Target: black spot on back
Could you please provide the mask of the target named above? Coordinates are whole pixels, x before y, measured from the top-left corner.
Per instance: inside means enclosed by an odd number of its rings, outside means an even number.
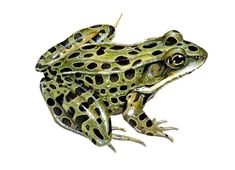
[[[96,45],[91,44],[85,45],[81,48],[85,50],[94,48],[95,46],[96,48]]]
[[[84,53],[84,58],[88,58],[93,56],[93,54],[91,53],[86,53],[85,55]]]
[[[112,71],[117,71],[121,69],[118,67],[114,67],[113,69],[112,67]]]
[[[102,69],[108,69],[112,66],[108,63],[103,63],[101,66]]]
[[[127,90],[127,86],[125,85],[121,85],[120,88],[120,90]]]
[[[55,67],[59,66],[60,64],[61,66],[61,62],[56,62],[52,65]]]
[[[115,45],[115,46],[110,47],[110,49],[115,50],[120,50],[124,48],[124,46]]]
[[[125,73],[125,77],[130,80],[130,79],[134,78],[135,74],[135,70],[133,69],[128,69],[130,70],[126,70]]]
[[[112,103],[117,103],[118,102],[117,98],[112,97],[111,99]]]
[[[78,78],[82,77],[82,74],[78,72],[76,74],[75,72],[75,77]]]
[[[114,33],[115,29],[113,26],[109,26],[109,33],[107,37],[108,38]]]
[[[187,48],[191,51],[197,51],[198,49],[198,48],[194,46],[190,46]]]
[[[76,67],[81,67],[85,64],[82,62],[76,62],[78,63],[73,63],[73,66]]]
[[[116,58],[115,61],[117,64],[122,65],[128,65],[130,63],[128,58],[123,56],[120,56]]]
[[[135,55],[139,53],[136,51],[131,51],[129,52],[128,53],[128,54],[133,55]]]
[[[113,82],[117,82],[119,78],[119,75],[116,73],[114,73],[110,75],[110,81]]]
[[[72,47],[72,45],[70,44],[68,39],[67,39],[60,43],[62,45],[66,48],[68,49]]]
[[[82,35],[79,31],[78,33],[75,33],[74,38],[77,42],[81,42],[82,40]]]
[[[74,80],[70,77],[65,77],[64,79],[68,82],[72,82]]]
[[[178,42],[177,41],[174,37],[168,37],[165,42],[165,45],[170,46],[174,45]]]
[[[105,53],[104,49],[106,49],[104,47],[100,47],[97,51],[96,53],[97,55],[101,55]]]
[[[91,26],[91,28],[98,28],[102,26],[101,24],[99,24]]]
[[[154,55],[154,56],[162,54],[162,51],[161,50],[157,50],[153,52],[152,55]]]
[[[132,66],[133,66],[137,65],[141,63],[141,60],[139,59],[135,61]]]
[[[68,56],[68,59],[71,59],[79,56],[81,54],[79,52],[75,52],[73,53]]]
[[[72,71],[72,69],[67,67],[64,68],[60,70],[61,73],[68,72]]]
[[[97,67],[97,64],[93,62],[87,65],[88,70],[89,69],[93,69]]]
[[[83,80],[75,80],[76,83],[80,85],[84,85],[84,84]]]
[[[95,35],[92,39],[93,41],[98,42],[100,41],[101,37],[98,33],[97,35]]]
[[[52,47],[48,50],[51,54],[52,53],[56,51],[56,48],[53,46],[54,47]]]
[[[110,88],[109,92],[112,93],[113,93],[117,92],[117,88],[115,87],[111,87],[113,88]]]
[[[97,74],[95,77],[96,84],[99,85],[103,83],[103,79],[102,75]]]
[[[155,42],[149,42],[145,44],[144,43],[143,48],[152,48],[156,46],[158,44]]]

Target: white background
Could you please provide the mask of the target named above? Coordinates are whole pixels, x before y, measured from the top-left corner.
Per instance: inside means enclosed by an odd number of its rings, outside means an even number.
[[[81,169],[110,169],[114,170],[129,169],[189,170],[208,169],[223,169],[230,170],[235,169],[234,161],[235,153],[235,114],[234,103],[235,99],[234,84],[235,44],[234,5],[232,0],[215,1],[198,0],[194,1],[184,0],[171,1],[145,0],[115,0],[78,0],[56,1],[42,0],[38,1],[26,0],[9,0],[0,2],[0,94],[1,105],[0,112],[0,169],[5,170],[21,169],[28,170],[54,169],[58,170]],[[181,32],[186,40],[192,41],[206,49],[209,55],[207,62],[201,68],[190,75],[174,82],[165,87],[146,105],[145,110],[152,118],[166,119],[170,122],[166,125],[179,127],[179,131],[169,132],[175,139],[175,143],[171,143],[165,139],[138,134],[119,116],[113,117],[113,124],[127,128],[126,134],[140,139],[147,143],[147,148],[134,143],[116,141],[112,142],[117,150],[116,154],[107,147],[97,147],[85,138],[60,128],[53,120],[39,90],[39,81],[43,75],[34,70],[37,60],[43,52],[79,29],[96,24],[113,24],[122,12],[124,15],[118,27],[115,42],[126,43],[134,43],[149,37],[162,36],[167,30],[176,29]]]

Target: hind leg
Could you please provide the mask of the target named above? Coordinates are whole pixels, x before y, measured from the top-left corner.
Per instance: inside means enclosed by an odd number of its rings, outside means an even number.
[[[69,111],[64,109],[61,104],[63,100],[63,97],[59,92],[52,90],[57,87],[52,83],[50,82],[54,80],[47,81],[43,80],[42,80],[40,84],[41,94],[42,92],[43,97],[46,102],[49,109],[51,113],[53,118],[57,124],[66,129],[81,135],[83,135],[81,130],[77,128],[77,124],[74,122],[72,118],[73,110]]]

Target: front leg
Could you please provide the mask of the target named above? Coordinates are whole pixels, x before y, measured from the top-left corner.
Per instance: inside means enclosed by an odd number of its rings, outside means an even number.
[[[127,95],[127,106],[123,114],[124,119],[138,132],[144,134],[151,136],[158,136],[166,138],[173,142],[173,138],[170,136],[164,133],[164,131],[169,130],[177,130],[177,128],[171,127],[164,127],[158,126],[162,123],[164,123],[167,121],[160,121],[158,122],[154,119],[152,120],[147,116],[143,110],[144,105],[150,95],[142,94],[137,92],[133,92]]]

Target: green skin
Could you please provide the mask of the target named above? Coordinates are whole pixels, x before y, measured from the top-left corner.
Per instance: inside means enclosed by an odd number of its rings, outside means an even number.
[[[110,25],[97,25],[83,29],[75,33],[61,43],[56,45],[44,53],[40,58],[36,66],[36,70],[45,74],[41,81],[40,86],[42,94],[50,110],[55,121],[64,128],[79,134],[90,139],[96,146],[108,146],[115,151],[114,147],[110,144],[112,139],[133,141],[144,145],[142,141],[131,137],[113,133],[114,130],[125,130],[111,125],[111,115],[122,114],[124,119],[138,132],[146,135],[163,137],[173,141],[173,138],[166,134],[164,131],[177,129],[173,127],[161,127],[160,124],[167,121],[160,121],[152,120],[147,116],[143,110],[144,106],[155,94],[162,86],[171,81],[190,73],[199,67],[206,61],[207,55],[205,50],[193,43],[184,40],[181,34],[177,31],[173,30],[166,33],[161,37],[148,39],[142,42],[130,45],[117,44],[111,42],[115,33],[115,28]]]

